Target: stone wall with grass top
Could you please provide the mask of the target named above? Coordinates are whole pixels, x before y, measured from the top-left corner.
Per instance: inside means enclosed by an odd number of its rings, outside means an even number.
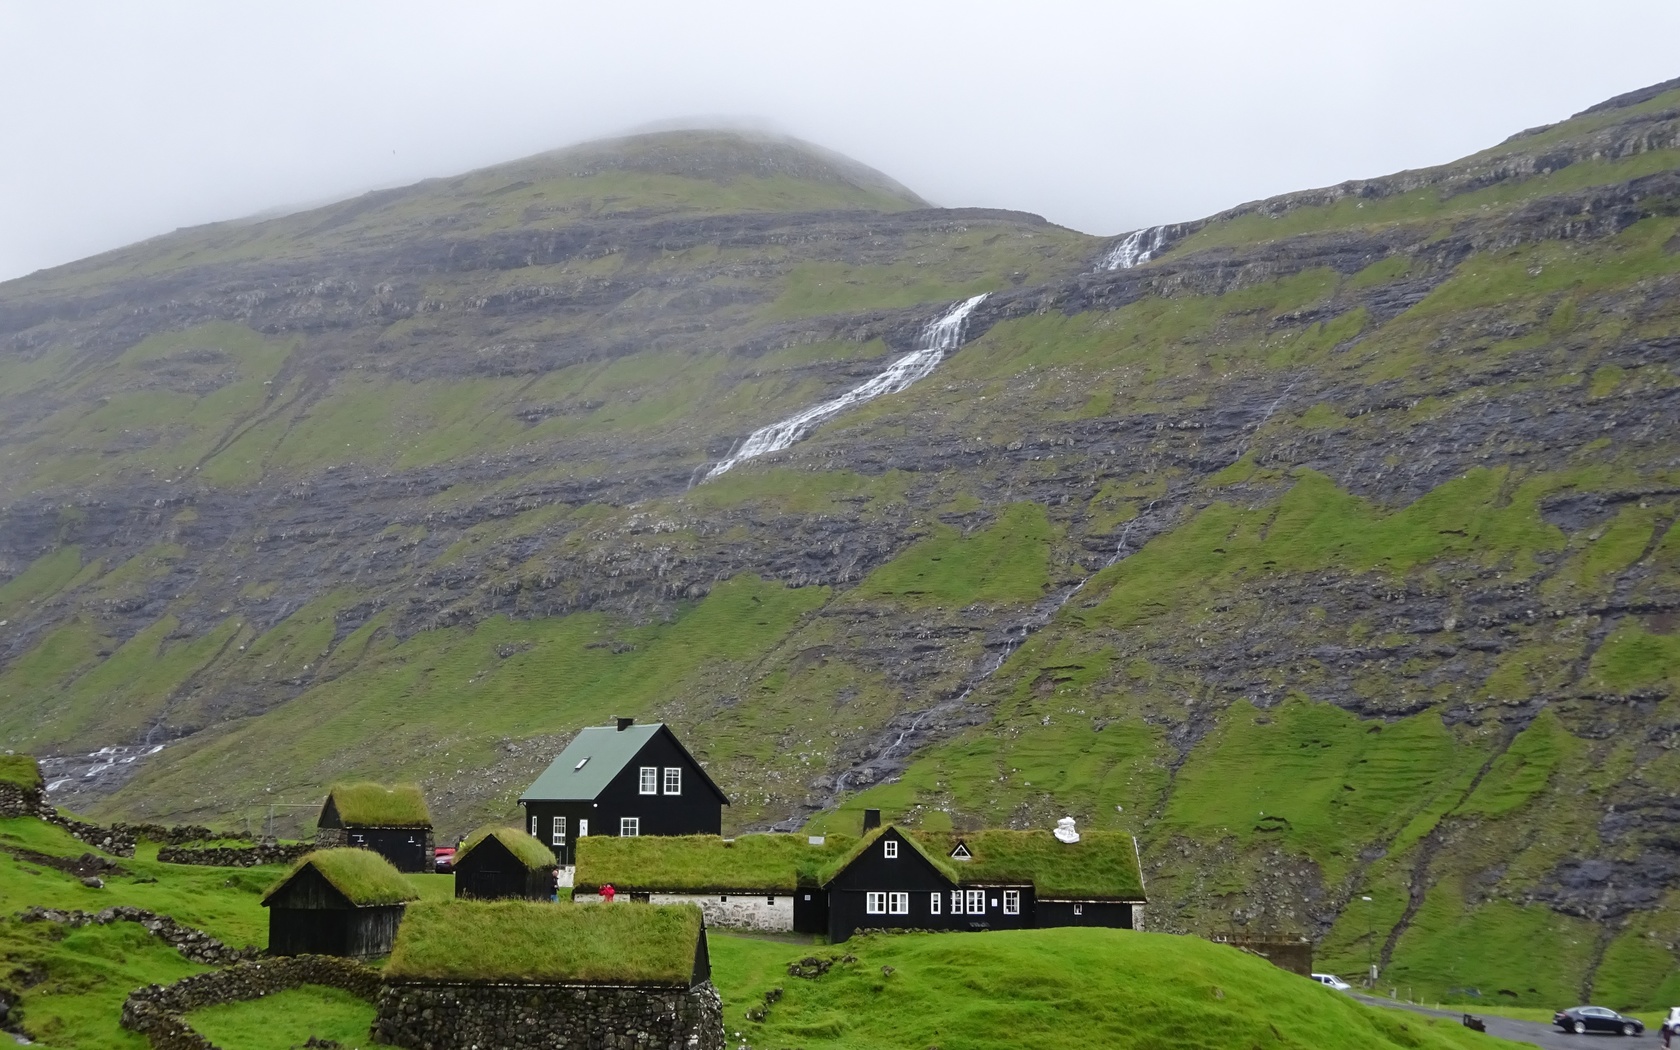
[[[721,1050],[724,1044],[721,998],[709,980],[691,988],[614,985],[406,983],[387,981],[378,994],[374,1035],[380,1041],[411,1050],[468,1050],[492,1046],[505,1050],[535,1050],[552,1047],[607,1048],[614,1050]]]
[[[121,1026],[146,1036],[154,1050],[216,1050],[214,1044],[191,1028],[184,1019],[185,1014],[210,1006],[251,1000],[303,985],[320,985],[338,988],[372,1003],[380,990],[378,972],[347,959],[314,955],[299,956],[242,962],[222,970],[191,976],[166,986],[152,985],[132,991],[122,1007]]]
[[[168,846],[159,850],[158,860],[168,863],[203,865],[225,867],[251,867],[269,864],[291,864],[317,847],[310,843],[297,843],[283,844],[271,841],[264,841],[248,847],[206,847]]]

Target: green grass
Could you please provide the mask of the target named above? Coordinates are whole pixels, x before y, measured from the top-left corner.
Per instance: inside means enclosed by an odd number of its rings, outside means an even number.
[[[963,882],[1031,882],[1038,897],[1142,897],[1143,883],[1132,837],[1126,833],[1085,831],[1077,844],[1066,844],[1055,839],[1051,832],[993,829],[968,832],[909,831],[935,855],[947,858],[960,840],[971,850],[972,861],[947,861]]]
[[[557,904],[510,900],[422,902],[407,909],[386,973],[396,979],[449,980],[638,982],[688,986],[698,941],[703,929],[699,908],[689,905],[600,904]]]
[[[855,842],[850,836],[830,835],[821,846],[810,846],[807,835],[753,834],[726,840],[715,836],[654,836],[630,837],[592,836],[579,840],[575,886],[588,892],[610,883],[620,891],[645,889],[694,892],[767,891],[790,893],[800,884],[812,885],[836,857],[848,853]]]
[[[555,856],[550,849],[518,827],[505,827],[487,826],[476,830],[468,836],[454,858],[454,863],[458,865],[475,848],[486,840],[493,837],[510,851],[514,857],[531,869],[548,869],[556,866]],[[611,841],[632,841],[614,839]],[[596,836],[597,840],[606,837]]]
[[[0,755],[0,782],[28,790],[42,787],[43,783],[37,762],[32,755],[6,753]]]
[[[335,808],[344,826],[397,827],[429,827],[433,821],[419,784],[403,783],[387,786],[371,782],[336,784],[329,790],[328,799]]]
[[[365,907],[390,905],[418,899],[420,892],[388,860],[371,850],[352,848],[335,848],[311,852],[299,860],[264,896],[265,903],[304,869],[313,868],[354,905]]]
[[[311,1038],[335,1040],[347,1048],[373,1046],[369,1033],[375,1013],[375,1006],[339,989],[315,985],[283,990],[255,1000],[209,1007],[191,1012],[185,1017],[189,1025],[215,1045],[243,1050],[287,1050],[301,1045]]]
[[[1312,1050],[1510,1046],[1466,1030],[1452,1020],[1434,1020],[1367,1007],[1234,949],[1193,938],[1100,929],[860,936],[816,954],[844,959],[815,981],[790,977],[784,966],[813,950],[721,934],[710,940],[715,980],[725,999],[725,1029],[753,1046],[804,1047],[810,1050],[921,1050],[933,1046],[956,1050],[1151,1048],[1293,1047]],[[763,1022],[748,1021],[745,1012],[773,987],[784,991]]]
[[[992,525],[966,536],[947,526],[936,526],[933,535],[913,545],[868,576],[854,592],[861,597],[898,599],[912,606],[931,605],[967,606],[978,602],[1020,604],[1038,600],[1048,587],[1048,566],[1054,531],[1042,506],[1034,503],[1009,504]]]

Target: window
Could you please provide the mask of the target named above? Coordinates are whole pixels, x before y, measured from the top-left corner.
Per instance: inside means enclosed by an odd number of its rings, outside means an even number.
[[[941,914],[942,906],[942,896],[940,892],[935,891],[930,894],[930,914],[935,915]]]
[[[578,824],[577,835],[579,838],[588,836],[589,831],[589,822],[588,818],[580,818]]]
[[[963,891],[955,889],[951,891],[951,914],[955,915],[959,915],[963,914],[964,908],[964,898]]]
[[[640,767],[640,774],[639,793],[643,795],[653,795],[658,793],[658,767],[647,766],[649,767]]]
[[[551,839],[551,845],[563,845],[566,837],[566,819],[563,815],[552,818]]]
[[[530,832],[533,838],[538,837],[539,833],[539,818],[534,815],[530,817],[531,828]]]
[[[574,767],[574,772],[579,771],[585,766],[592,756],[586,756],[579,761],[578,761]]]
[[[767,897],[766,901],[768,905],[775,905],[776,901],[776,897],[772,895]]]
[[[888,896],[889,900],[888,910],[890,914],[899,915],[907,915],[909,911],[909,892],[890,892]]]
[[[1003,895],[1003,914],[1008,915],[1020,915],[1020,890],[1004,890]]]
[[[866,913],[873,915],[886,913],[886,893],[882,892],[871,891],[866,893]]]
[[[623,817],[620,821],[620,836],[627,837],[639,837],[639,817]]]
[[[664,771],[663,786],[663,793],[667,795],[679,795],[681,791],[681,778],[682,771],[680,767],[666,767]]]
[[[1073,914],[1076,916],[1082,916],[1083,912],[1083,903],[1073,903]]]
[[[967,910],[969,914],[985,915],[986,911],[986,892],[982,890],[968,890],[967,895]]]
[[[896,859],[898,855],[898,842],[895,840],[887,840],[884,844],[884,857],[887,859]]]

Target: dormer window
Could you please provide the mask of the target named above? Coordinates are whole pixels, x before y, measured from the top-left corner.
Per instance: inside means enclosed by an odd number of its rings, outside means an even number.
[[[580,771],[585,766],[592,756],[584,756],[574,767],[574,772]]]
[[[886,859],[896,859],[898,856],[898,842],[895,840],[887,840],[884,844],[884,850],[883,854]]]

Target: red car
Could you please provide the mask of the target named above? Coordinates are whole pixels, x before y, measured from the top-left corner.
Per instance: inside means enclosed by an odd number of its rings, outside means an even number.
[[[434,850],[434,864],[436,873],[447,873],[452,871],[456,849],[452,847],[439,847]]]

